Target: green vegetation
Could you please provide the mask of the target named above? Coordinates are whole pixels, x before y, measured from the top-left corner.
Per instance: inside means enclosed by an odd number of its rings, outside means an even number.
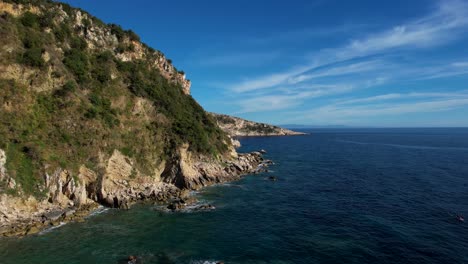
[[[22,55],[19,60],[23,64],[34,67],[40,67],[44,66],[45,63],[42,57],[43,49],[35,47],[28,49],[27,49]]]
[[[0,65],[5,66],[17,63],[27,67],[26,74],[19,74],[8,79],[0,79],[0,147],[7,152],[8,172],[22,188],[25,193],[41,197],[44,172],[52,173],[59,168],[67,168],[75,177],[81,164],[96,170],[103,166],[99,161],[112,154],[114,150],[119,150],[134,161],[139,172],[150,176],[163,160],[167,160],[175,155],[176,149],[187,143],[193,152],[214,157],[226,154],[228,140],[226,134],[217,127],[213,118],[207,115],[200,105],[190,96],[184,94],[180,85],[166,79],[154,66],[154,61],[161,53],[143,44],[148,60],[119,61],[114,54],[135,50],[135,43],[140,39],[132,30],[125,30],[116,25],[109,25],[111,33],[117,36],[119,43],[88,47],[88,43],[78,29],[73,25],[75,9],[65,4],[60,4],[70,18],[57,19],[57,3],[46,0],[6,0],[11,3],[43,5],[42,12],[34,13],[27,12],[17,17],[5,15],[0,17],[1,44],[14,50],[10,57],[1,55]],[[82,20],[84,27],[96,26],[107,27],[103,22],[89,15],[87,19]],[[131,177],[138,176],[135,170]]]
[[[65,55],[63,61],[64,65],[68,67],[68,68],[76,77],[78,82],[80,83],[84,83],[88,78],[89,70],[89,66],[88,57],[87,53],[78,49],[71,49],[67,51],[66,50]]]
[[[264,124],[256,123],[252,124],[248,124],[245,126],[245,130],[248,131],[256,132],[266,134],[273,133],[275,132],[275,128],[272,126]]]

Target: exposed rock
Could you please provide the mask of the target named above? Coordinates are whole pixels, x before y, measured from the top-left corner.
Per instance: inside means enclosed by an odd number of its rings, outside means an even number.
[[[59,220],[63,215],[64,213],[64,211],[60,210],[56,210],[58,211],[54,211],[48,212],[43,214],[42,217],[44,220],[55,221]]]
[[[180,200],[172,202],[167,206],[167,210],[168,209],[172,211],[180,210],[186,207],[186,203],[184,201]]]
[[[269,176],[267,179],[271,181],[277,181],[277,177],[275,176]]]
[[[298,132],[267,124],[250,121],[236,117],[231,116],[222,114],[208,113],[216,119],[218,126],[232,137],[241,136],[283,136],[300,135],[304,135],[307,133]]]
[[[228,150],[216,156],[191,152],[187,143],[172,153],[163,158],[156,156],[166,154],[166,148],[160,152],[148,151],[143,158],[132,155],[127,156],[117,149],[127,147],[120,136],[133,136],[133,128],[148,125],[146,141],[137,142],[139,138],[131,143],[147,145],[161,141],[172,142],[170,126],[161,126],[173,122],[158,109],[158,103],[149,97],[144,98],[130,93],[122,75],[116,68],[115,61],[136,61],[143,60],[146,66],[169,82],[179,84],[185,94],[190,94],[190,83],[183,72],[177,70],[161,52],[153,50],[126,34],[119,36],[108,26],[96,20],[84,11],[65,7],[52,1],[33,2],[29,5],[13,4],[0,2],[0,12],[17,17],[28,11],[38,15],[50,7],[48,14],[52,16],[45,26],[33,27],[39,37],[50,36],[38,56],[45,64],[41,67],[17,62],[16,57],[25,47],[14,29],[4,38],[8,44],[0,49],[0,58],[6,63],[0,63],[0,78],[10,85],[12,96],[7,88],[1,97],[0,111],[5,120],[21,116],[25,124],[35,123],[27,131],[31,138],[18,140],[23,127],[12,129],[9,125],[0,131],[9,131],[7,144],[18,145],[18,152],[29,139],[52,138],[54,142],[41,142],[46,148],[41,145],[36,153],[24,153],[34,166],[31,177],[36,192],[22,190],[22,178],[13,178],[14,173],[6,170],[7,152],[0,150],[0,235],[17,236],[34,233],[65,221],[80,221],[100,204],[105,206],[126,209],[136,202],[148,200],[162,202],[179,201],[170,206],[177,209],[195,202],[186,194],[188,190],[198,189],[208,185],[239,179],[243,175],[264,169],[261,153],[237,154],[234,146],[241,146],[237,140],[224,137],[214,142],[227,145]],[[85,54],[93,58],[102,53],[111,53],[113,58],[109,68],[110,79],[115,80],[115,89],[120,88],[115,97],[103,97],[103,104],[112,108],[109,114],[116,117],[119,125],[111,126],[99,118],[87,119],[80,118],[92,100],[93,88],[79,89],[56,98],[55,92],[61,91],[66,81],[79,80],[64,62],[64,58],[73,46],[71,42],[72,37],[86,45]],[[78,155],[74,138],[76,134],[100,136],[92,139],[85,138],[79,141],[79,145],[92,153]],[[57,31],[61,26],[66,26],[72,36],[65,41],[55,40]],[[119,134],[115,142],[106,140],[109,134]],[[219,136],[219,131],[210,120],[208,129],[214,129]],[[5,15],[16,28],[18,20]],[[51,131],[60,132],[59,140],[51,136]],[[68,111],[73,106],[81,109],[77,114]],[[207,121],[203,110],[197,107],[203,118],[200,122]],[[178,92],[175,98],[191,100]],[[159,133],[151,126],[160,126],[163,132]],[[35,116],[39,100],[41,104],[37,113],[41,118]],[[213,209],[210,205],[203,205],[202,209]],[[50,104],[49,99],[54,99],[54,105]],[[119,49],[121,45],[127,45],[125,49]],[[87,71],[88,78],[94,75]],[[161,148],[169,147],[161,143]],[[83,157],[72,159],[74,155]],[[72,161],[76,163],[68,165]]]
[[[212,210],[216,209],[216,207],[210,204],[205,204],[201,205],[195,208],[195,210],[202,211],[208,210]]]
[[[0,149],[0,181],[4,180],[6,176],[6,167],[5,169],[6,162],[6,158],[7,158],[4,150]]]
[[[40,230],[38,226],[34,225],[30,227],[29,227],[27,231],[26,232],[27,235],[35,234],[40,232]]]

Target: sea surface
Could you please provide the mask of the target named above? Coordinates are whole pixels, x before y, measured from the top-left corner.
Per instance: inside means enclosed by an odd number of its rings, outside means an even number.
[[[128,255],[137,255],[140,263],[214,263],[221,260],[225,263],[385,263],[468,263],[468,129],[426,129],[313,129],[308,136],[241,138],[242,147],[239,151],[267,150],[266,158],[275,162],[271,172],[260,175],[250,175],[237,182],[209,187],[196,194],[201,202],[216,205],[216,210],[199,212],[188,211],[176,213],[165,212],[152,205],[139,205],[127,211],[110,209],[89,217],[85,223],[70,223],[41,234],[20,239],[0,239],[0,263],[61,263],[125,263]],[[457,221],[456,214],[465,216],[466,222]],[[279,179],[275,182],[264,179],[269,176],[275,176]]]

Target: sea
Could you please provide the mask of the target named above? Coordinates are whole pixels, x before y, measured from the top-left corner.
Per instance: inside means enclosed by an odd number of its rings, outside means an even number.
[[[0,264],[34,263],[56,264],[89,263],[127,263],[128,256],[135,255],[140,263],[185,263],[189,264],[232,263],[344,263],[376,263],[381,264],[400,263],[449,264],[468,263],[468,128],[365,128],[307,130],[308,135],[300,136],[240,138],[242,145],[239,151],[243,152],[266,149],[265,157],[275,162],[267,173],[246,176],[239,181],[208,187],[194,194],[201,203],[210,203],[217,209],[205,211],[186,210],[172,213],[152,204],[135,205],[131,210],[108,209],[99,211],[80,223],[69,223],[37,235],[20,238],[0,238]],[[276,177],[276,181],[269,180],[270,175]]]

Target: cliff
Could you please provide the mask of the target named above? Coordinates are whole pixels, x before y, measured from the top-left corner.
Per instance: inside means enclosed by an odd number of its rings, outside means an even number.
[[[271,125],[262,123],[259,123],[223,114],[209,113],[210,115],[214,117],[218,125],[221,129],[232,137],[241,136],[281,136],[300,135],[304,135],[305,133],[293,131],[276,126]]]
[[[63,221],[79,219],[98,205],[127,209],[133,202],[145,200],[169,201],[184,196],[185,190],[197,189],[210,184],[236,179],[246,173],[255,172],[263,161],[260,153],[237,154],[230,138],[190,95],[190,81],[160,52],[142,43],[135,33],[115,25],[108,25],[82,10],[74,9],[68,5],[45,0],[5,0],[0,2],[0,155],[0,235],[21,235],[34,233]]]

